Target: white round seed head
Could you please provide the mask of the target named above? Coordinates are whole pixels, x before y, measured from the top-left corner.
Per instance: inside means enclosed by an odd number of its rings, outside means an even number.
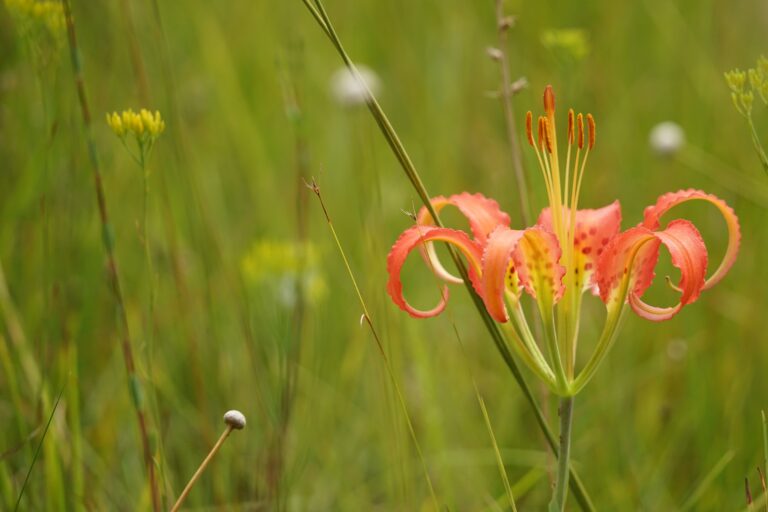
[[[664,157],[668,157],[672,156],[680,150],[685,142],[685,135],[683,129],[676,123],[669,121],[665,121],[654,126],[651,131],[649,137],[649,142],[652,150],[658,155]]]
[[[246,424],[246,418],[240,411],[236,410],[229,410],[224,415],[224,420],[225,424],[233,428],[239,430],[244,428]]]
[[[364,105],[368,99],[368,93],[365,86],[375,95],[378,91],[380,82],[376,73],[372,70],[364,66],[357,66],[358,76],[357,76],[345,67],[337,70],[331,78],[331,91],[336,100],[344,106],[350,107],[360,105]]]

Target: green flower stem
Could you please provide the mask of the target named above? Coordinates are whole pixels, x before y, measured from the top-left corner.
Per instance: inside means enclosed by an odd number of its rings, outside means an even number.
[[[577,394],[592,377],[614,342],[616,334],[623,318],[631,282],[631,271],[623,275],[616,297],[610,300],[607,306],[608,313],[604,327],[593,354],[571,385],[572,394]],[[632,250],[633,251],[626,266],[627,269],[632,269],[638,253],[644,245],[654,238],[649,237],[635,244]]]
[[[768,157],[765,152],[761,143],[753,122],[751,114],[746,116],[750,130],[753,144],[758,156],[764,171],[768,174]]]
[[[614,342],[618,328],[625,316],[626,306],[621,302],[608,309],[608,316],[602,333],[599,339],[596,347],[592,355],[572,384],[571,389],[573,394],[578,394],[594,375],[597,369]]]
[[[557,387],[557,394],[562,395],[568,394],[568,383],[562,361],[553,312],[551,306],[540,308],[545,337],[550,358],[553,364]]]
[[[508,305],[511,317],[521,331],[523,339],[531,352],[534,356],[548,372],[551,375],[554,383],[554,374],[545,358],[540,350],[539,345],[536,341],[537,337],[533,335],[529,326],[522,306],[519,301],[517,303],[511,306]]]
[[[567,491],[569,476],[568,468],[570,459],[571,431],[573,415],[573,408],[574,396],[566,396],[561,399],[559,408],[560,424],[560,454],[558,458],[558,467],[556,484],[552,500],[549,505],[549,512],[564,512],[567,499]]]
[[[502,325],[507,337],[513,339],[514,343],[511,344],[517,355],[522,359],[535,375],[541,379],[554,391],[556,388],[556,384],[554,375],[548,366],[545,361],[541,361],[532,354],[527,343],[522,340],[514,323],[510,321]]]
[[[559,452],[558,444],[531,389],[525,381],[521,371],[513,357],[498,326],[488,313],[482,300],[472,289],[466,267],[456,252],[449,245],[449,251],[480,315],[499,352],[532,410],[539,426],[550,448],[556,456]],[[429,199],[429,195],[402,143],[388,119],[372,93],[368,90],[368,107],[406,175],[425,206],[438,226],[442,224]],[[345,51],[329,20],[320,0],[315,0],[316,7],[311,4],[309,0],[302,1],[336,49],[348,69],[359,78],[359,74],[350,58]],[[583,511],[595,511],[593,503],[576,472],[571,468],[570,484],[575,497]],[[361,80],[362,84],[367,88],[365,82]]]
[[[128,381],[129,390],[136,416],[151,495],[152,509],[156,512],[160,511],[160,496],[149,437],[147,417],[142,399],[140,384],[136,372],[136,368],[125,304],[120,283],[114,248],[113,234],[109,218],[99,162],[92,130],[91,113],[87,99],[70,1],[63,0],[70,55],[75,83],[82,116],[95,190],[99,217],[102,230],[102,240],[107,260],[107,274],[117,312],[120,334],[120,340]]]

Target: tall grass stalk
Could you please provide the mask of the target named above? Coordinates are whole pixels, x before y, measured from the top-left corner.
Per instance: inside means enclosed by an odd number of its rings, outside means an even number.
[[[513,358],[507,343],[497,325],[487,312],[481,298],[472,290],[466,267],[454,248],[449,246],[448,249],[482,319],[504,361],[524,395],[535,416],[538,425],[543,433],[550,448],[557,457],[559,451],[558,444],[555,436],[548,424],[537,401],[525,380],[519,367]],[[416,192],[438,226],[443,226],[440,218],[430,202],[430,197],[408,154],[389,120],[373,94],[368,90],[368,107],[393,152]],[[301,0],[334,46],[347,67],[367,89],[365,82],[359,75],[353,62],[344,49],[320,0],[315,0],[314,6],[309,0]],[[577,501],[583,511],[594,511],[594,505],[576,472],[570,467],[570,485]]]
[[[763,465],[763,473],[766,474],[768,473],[768,421],[766,418],[766,414],[764,410],[761,410],[762,427],[763,441]],[[765,482],[765,478],[761,478],[762,481]],[[768,504],[767,509],[768,511]]]
[[[440,507],[423,453],[418,440],[405,400],[382,342],[374,326],[373,321],[339,238],[336,232],[329,214],[323,200],[319,186],[313,178],[310,187],[317,197],[333,239],[345,266],[348,275],[352,283],[363,313],[361,320],[366,322],[374,338],[377,348],[385,367],[386,371],[395,391],[397,398],[407,424],[408,429],[418,455],[431,496],[435,511],[439,511]]]
[[[287,436],[293,414],[299,381],[299,366],[307,332],[308,299],[305,281],[303,277],[307,263],[307,249],[309,225],[308,208],[309,191],[305,185],[309,177],[309,157],[304,116],[300,103],[300,96],[292,72],[301,73],[301,55],[297,49],[296,62],[287,62],[282,77],[282,85],[285,113],[293,129],[294,161],[294,179],[295,237],[299,253],[298,264],[299,272],[294,284],[295,299],[291,311],[292,336],[287,348],[286,357],[282,360],[285,366],[281,384],[279,410],[275,435],[268,448],[267,461],[268,498],[278,510],[284,509],[282,483],[285,470],[285,456]]]
[[[4,322],[10,333],[11,341],[19,354],[22,364],[22,370],[26,369],[27,383],[35,393],[37,383],[31,382],[30,375],[35,376],[39,375],[36,370],[36,361],[28,354],[15,313],[15,306],[11,300],[4,275],[4,271],[2,261],[0,261],[0,309]],[[24,411],[18,376],[9,345],[8,339],[0,333],[0,363],[3,369],[3,375],[15,412],[14,417],[20,440],[26,436],[26,429],[24,421]]]
[[[18,496],[14,509],[14,511],[18,511],[28,482],[37,460],[51,424],[53,420],[54,416],[66,387],[67,381],[65,380],[62,386],[48,418],[46,425],[43,431],[29,468],[27,472]]]
[[[513,512],[517,512],[516,504],[504,463],[493,429],[490,418],[484,400],[481,395],[476,380],[468,362],[467,367],[469,372],[476,398],[480,407],[494,452],[498,468],[505,492],[510,508]],[[465,348],[454,320],[451,318],[452,327],[462,352],[464,361],[469,361]]]
[[[115,303],[121,335],[121,346],[128,379],[129,390],[138,425],[144,460],[147,470],[153,510],[157,512],[161,509],[159,492],[148,432],[148,426],[142,394],[141,383],[137,374],[128,321],[123,297],[119,280],[118,269],[115,256],[113,231],[110,223],[98,157],[92,132],[91,115],[86,93],[70,0],[63,0],[67,30],[67,34],[74,79],[83,120],[83,126],[88,147],[88,155],[91,164],[97,202],[98,212],[102,230],[102,240],[107,260],[107,275]]]
[[[83,443],[81,420],[80,381],[78,362],[77,343],[68,343],[66,355],[71,384],[68,388],[66,402],[70,428],[71,461],[68,472],[71,476],[72,486],[72,492],[74,499],[74,511],[79,512],[84,511],[85,493]]]
[[[679,509],[681,512],[685,512],[691,510],[695,510],[695,506],[703,496],[706,491],[723,471],[735,456],[734,450],[728,450],[716,463],[712,468],[702,479],[694,489],[688,498]]]

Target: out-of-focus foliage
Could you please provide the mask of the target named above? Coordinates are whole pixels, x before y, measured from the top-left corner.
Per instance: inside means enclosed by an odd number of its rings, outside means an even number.
[[[495,510],[506,495],[472,380],[484,399],[519,509],[541,510],[549,498],[551,461],[529,411],[462,289],[454,289],[447,315],[417,323],[392,306],[385,292],[387,251],[419,202],[364,107],[341,104],[332,93],[332,77],[342,64],[300,1],[75,2],[73,11],[126,308],[140,377],[144,383],[165,499],[168,507],[223,429],[221,414],[236,407],[248,417],[248,427],[230,438],[188,498],[187,506],[258,510],[417,510],[431,503],[422,470],[386,372],[322,214],[303,181],[315,176],[400,385],[439,499],[451,510]],[[744,475],[759,495],[755,467],[763,464],[760,410],[768,408],[766,312],[768,181],[756,161],[741,116],[734,110],[722,72],[749,66],[764,48],[768,6],[755,0],[595,1],[576,2],[507,2],[506,13],[516,16],[507,47],[513,80],[524,75],[530,85],[512,98],[519,127],[526,109],[539,110],[543,86],[552,83],[562,104],[595,114],[600,132],[584,178],[581,205],[594,208],[621,199],[625,228],[640,222],[642,209],[664,191],[697,187],[726,199],[739,215],[744,235],[738,262],[724,281],[668,323],[651,324],[630,316],[607,361],[576,402],[572,456],[599,510],[737,510],[744,506]],[[58,2],[6,1],[0,8],[0,265],[0,496],[0,509],[12,510],[55,398],[65,388],[21,505],[27,510],[148,510],[149,494],[120,346],[114,302],[107,280],[92,175]],[[496,198],[520,226],[503,114],[497,97],[500,70],[485,48],[498,44],[493,2],[325,1],[349,53],[378,76],[379,97],[433,196],[473,190]],[[147,241],[141,236],[143,179],[103,116],[130,107],[161,111],[167,126],[149,158]],[[404,266],[405,292],[416,307],[432,306],[439,292],[415,255]],[[696,220],[715,262],[727,241],[720,216],[702,206],[684,207],[679,215]],[[685,144],[663,160],[647,145],[651,128],[668,119],[683,129]],[[585,296],[584,344],[597,338],[602,312],[596,300]],[[546,203],[533,154],[523,153],[536,211]],[[677,273],[664,259],[648,300],[674,300],[663,277]],[[536,389],[553,424],[556,401]],[[766,134],[765,116],[755,114],[755,132]],[[151,280],[144,252],[148,239],[153,272]],[[150,282],[155,292],[153,312],[148,306]],[[445,218],[463,229],[459,216]]]

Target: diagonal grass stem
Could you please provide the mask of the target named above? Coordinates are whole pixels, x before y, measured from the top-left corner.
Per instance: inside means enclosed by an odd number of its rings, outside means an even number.
[[[410,182],[437,225],[442,226],[440,218],[430,202],[430,197],[417,171],[403,145],[383,110],[365,82],[360,76],[353,62],[344,49],[320,0],[315,0],[314,6],[307,0],[302,1],[336,49],[346,66],[361,83],[367,92],[367,106]],[[513,358],[500,330],[488,313],[481,299],[472,289],[466,267],[454,249],[449,246],[449,251],[480,315],[497,348],[532,410],[537,422],[551,450],[556,456],[559,452],[556,437],[546,420],[542,410],[522,374],[520,368]],[[583,511],[594,511],[595,508],[581,480],[571,466],[570,471],[570,487]]]
[[[319,186],[313,178],[311,184],[306,184],[316,195],[322,208],[325,219],[354,288],[363,313],[363,320],[367,323],[376,343],[377,347],[385,366],[386,371],[393,385],[399,404],[402,409],[408,428],[423,469],[424,474],[436,512],[441,510],[429,473],[428,468],[411,420],[405,400],[389,360],[384,349],[383,344],[375,328],[361,291],[334,227],[331,219],[323,200]]]
[[[55,402],[53,406],[40,440],[37,447],[21,488],[19,494],[14,510],[15,511],[19,510],[19,506],[22,500],[25,490],[33,469],[37,460],[55,414],[62,396],[66,387],[67,382],[66,379],[62,386]]]

